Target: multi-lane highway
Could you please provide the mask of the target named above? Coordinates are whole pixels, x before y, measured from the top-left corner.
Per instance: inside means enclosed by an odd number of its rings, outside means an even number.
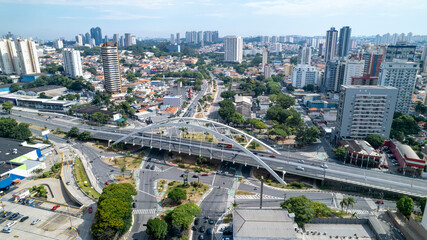
[[[327,179],[345,183],[350,183],[370,187],[376,189],[416,196],[427,196],[427,181],[422,179],[404,177],[390,174],[332,163],[328,163],[328,168],[321,168],[319,163],[306,156],[295,153],[291,155],[285,154],[272,157],[268,154],[263,154],[257,155],[272,168],[280,172],[283,171],[297,175],[320,179]],[[202,142],[201,143],[194,140],[182,139],[170,138],[155,134],[145,134],[130,138],[125,141],[135,144],[165,149],[173,151],[203,155],[209,158],[213,157],[222,160],[239,162],[257,167],[259,165],[244,153],[236,149],[224,149],[212,143]],[[12,116],[18,120],[41,126],[46,126],[51,129],[55,129],[60,126],[63,130],[70,129],[73,125],[68,122],[55,121],[54,119],[46,119],[36,114],[25,113],[14,110]],[[87,127],[78,122],[74,123],[82,130],[87,130],[91,132],[94,138],[114,141],[132,131],[130,130],[117,130],[105,127],[100,128],[96,127]],[[298,170],[297,166],[301,166],[304,170]],[[299,160],[304,160],[304,163],[300,163]]]
[[[206,79],[205,81],[204,79],[201,91],[199,91],[197,95],[190,101],[192,101],[186,112],[185,112],[183,116],[186,117],[193,117],[196,112],[198,106],[198,102],[205,94],[207,90],[208,86]]]

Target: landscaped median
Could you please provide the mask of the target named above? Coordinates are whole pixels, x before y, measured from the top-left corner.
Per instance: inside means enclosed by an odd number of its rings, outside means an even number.
[[[177,206],[183,203],[190,202],[197,203],[209,189],[209,186],[199,182],[195,182],[189,183],[185,186],[183,181],[170,181],[162,179],[158,181],[157,188],[158,194],[161,198],[161,206],[164,207],[172,208]]]
[[[82,190],[84,192],[89,196],[97,200],[99,199],[100,195],[97,191],[94,190],[90,182],[86,172],[80,159],[81,158],[76,157],[75,160],[74,169],[74,173],[77,183]]]

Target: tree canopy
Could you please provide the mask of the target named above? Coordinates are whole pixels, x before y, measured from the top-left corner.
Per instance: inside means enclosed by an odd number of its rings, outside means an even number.
[[[228,91],[224,91],[221,93],[221,97],[225,99],[231,99],[237,94],[233,91],[229,90]]]
[[[414,202],[412,198],[408,196],[405,196],[401,198],[396,202],[396,206],[399,211],[404,215],[406,216],[410,216],[414,209]]]
[[[147,222],[147,234],[151,236],[155,239],[161,239],[165,238],[168,232],[168,226],[165,220],[163,220],[159,218],[155,218],[153,219],[149,219]]]
[[[3,111],[5,111],[9,113],[10,113],[11,109],[12,111],[13,106],[14,106],[12,102],[5,101],[7,102],[3,102],[2,107]]]
[[[187,198],[187,192],[183,189],[179,187],[174,187],[168,194],[168,198],[169,198],[176,202],[180,202],[180,201],[188,199]]]
[[[412,134],[417,134],[420,130],[418,124],[413,117],[406,115],[400,114],[396,114],[392,122],[392,126],[391,130],[390,135],[391,138],[395,138],[401,141],[402,141],[405,136]]]
[[[25,123],[20,123],[18,124],[15,119],[9,117],[7,118],[0,118],[0,137],[17,139],[20,140],[25,140],[31,137],[31,132],[29,128],[29,124]]]
[[[299,226],[303,226],[312,219],[315,215],[315,209],[313,204],[312,201],[305,196],[301,195],[303,196],[291,197],[287,200],[286,201],[281,203],[281,207],[287,209],[290,213],[294,213],[295,215],[295,221]]]
[[[365,139],[373,148],[377,149],[383,145],[385,140],[384,138],[380,136],[375,134],[376,135],[368,135]]]
[[[320,131],[317,127],[313,126],[309,127],[309,128],[305,125],[303,125],[297,129],[295,139],[297,145],[302,146],[315,142],[317,139],[317,138],[321,136],[321,132]]]
[[[79,129],[76,127],[72,127],[66,134],[67,137],[78,137],[79,135]]]

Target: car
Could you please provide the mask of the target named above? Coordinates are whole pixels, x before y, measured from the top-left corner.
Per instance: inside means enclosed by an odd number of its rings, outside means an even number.
[[[226,171],[225,170],[224,175],[226,175],[230,172]]]
[[[3,232],[7,233],[11,233],[11,229],[7,227],[4,227],[2,231]]]
[[[32,225],[34,225],[41,221],[42,220],[38,218],[34,220],[31,224]]]
[[[151,160],[151,158],[149,158],[148,157],[147,162],[150,162]]]
[[[180,177],[184,177],[184,174],[181,174]]]
[[[21,217],[20,222],[22,222],[26,221],[26,220],[30,217],[26,216],[22,218]]]
[[[210,218],[212,219],[209,219],[209,222],[208,220],[209,224],[214,224],[214,219]]]
[[[154,170],[155,169],[155,165],[152,165],[151,168],[151,170]]]
[[[215,173],[219,174],[222,173],[222,172],[223,171],[219,170]]]
[[[377,200],[376,202],[377,204],[381,204],[381,200]]]
[[[150,169],[150,165],[149,164],[144,168],[149,169]]]
[[[276,156],[274,155],[270,155],[270,158],[276,158]]]
[[[136,203],[134,201],[132,204],[133,209],[134,208],[136,208]]]
[[[60,118],[60,116],[55,116],[55,118]]]
[[[384,204],[384,201],[381,201],[381,204]]]
[[[201,233],[204,233],[205,231],[205,226],[201,226],[199,229],[200,234]]]
[[[60,206],[61,205],[56,205],[52,208],[52,212],[53,211],[57,210]]]
[[[110,185],[110,182],[107,180],[105,183],[107,186]]]
[[[325,163],[324,163],[319,167],[326,169],[328,168],[328,165]]]
[[[191,229],[193,231],[197,231],[197,227],[193,225]]]
[[[9,218],[9,220],[11,220],[18,216],[19,215],[18,211],[17,213],[13,213]]]
[[[202,176],[209,176],[209,174],[207,173],[203,173]]]
[[[208,236],[209,235],[212,235],[212,228],[208,228],[206,232]]]
[[[304,160],[300,160],[297,162],[301,163],[304,163]]]
[[[199,235],[198,239],[200,240],[204,240],[204,235]]]
[[[199,218],[195,218],[194,223],[194,225],[198,225],[199,223]]]
[[[70,182],[68,181],[67,180],[66,185],[70,185]]]
[[[191,177],[195,178],[198,178],[198,175],[194,175]]]
[[[32,199],[28,201],[27,205],[30,205],[34,203],[35,201],[36,200]]]
[[[12,221],[14,222],[9,222],[6,226],[9,228],[17,223],[17,221]]]
[[[304,168],[301,166],[297,166],[296,168],[297,170],[304,171]]]
[[[205,218],[203,219],[209,219],[209,216],[207,215],[203,217]]]
[[[88,210],[89,213],[92,213],[93,212],[93,208],[91,207],[89,207]]]

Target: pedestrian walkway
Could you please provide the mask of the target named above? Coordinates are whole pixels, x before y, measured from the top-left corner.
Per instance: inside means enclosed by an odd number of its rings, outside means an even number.
[[[152,215],[156,214],[156,209],[134,209],[133,212],[133,214],[150,215]]]
[[[235,199],[238,200],[255,200],[260,199],[260,194],[255,194],[253,195],[235,195]],[[263,199],[277,200],[284,199],[279,197],[268,195],[263,195]]]

